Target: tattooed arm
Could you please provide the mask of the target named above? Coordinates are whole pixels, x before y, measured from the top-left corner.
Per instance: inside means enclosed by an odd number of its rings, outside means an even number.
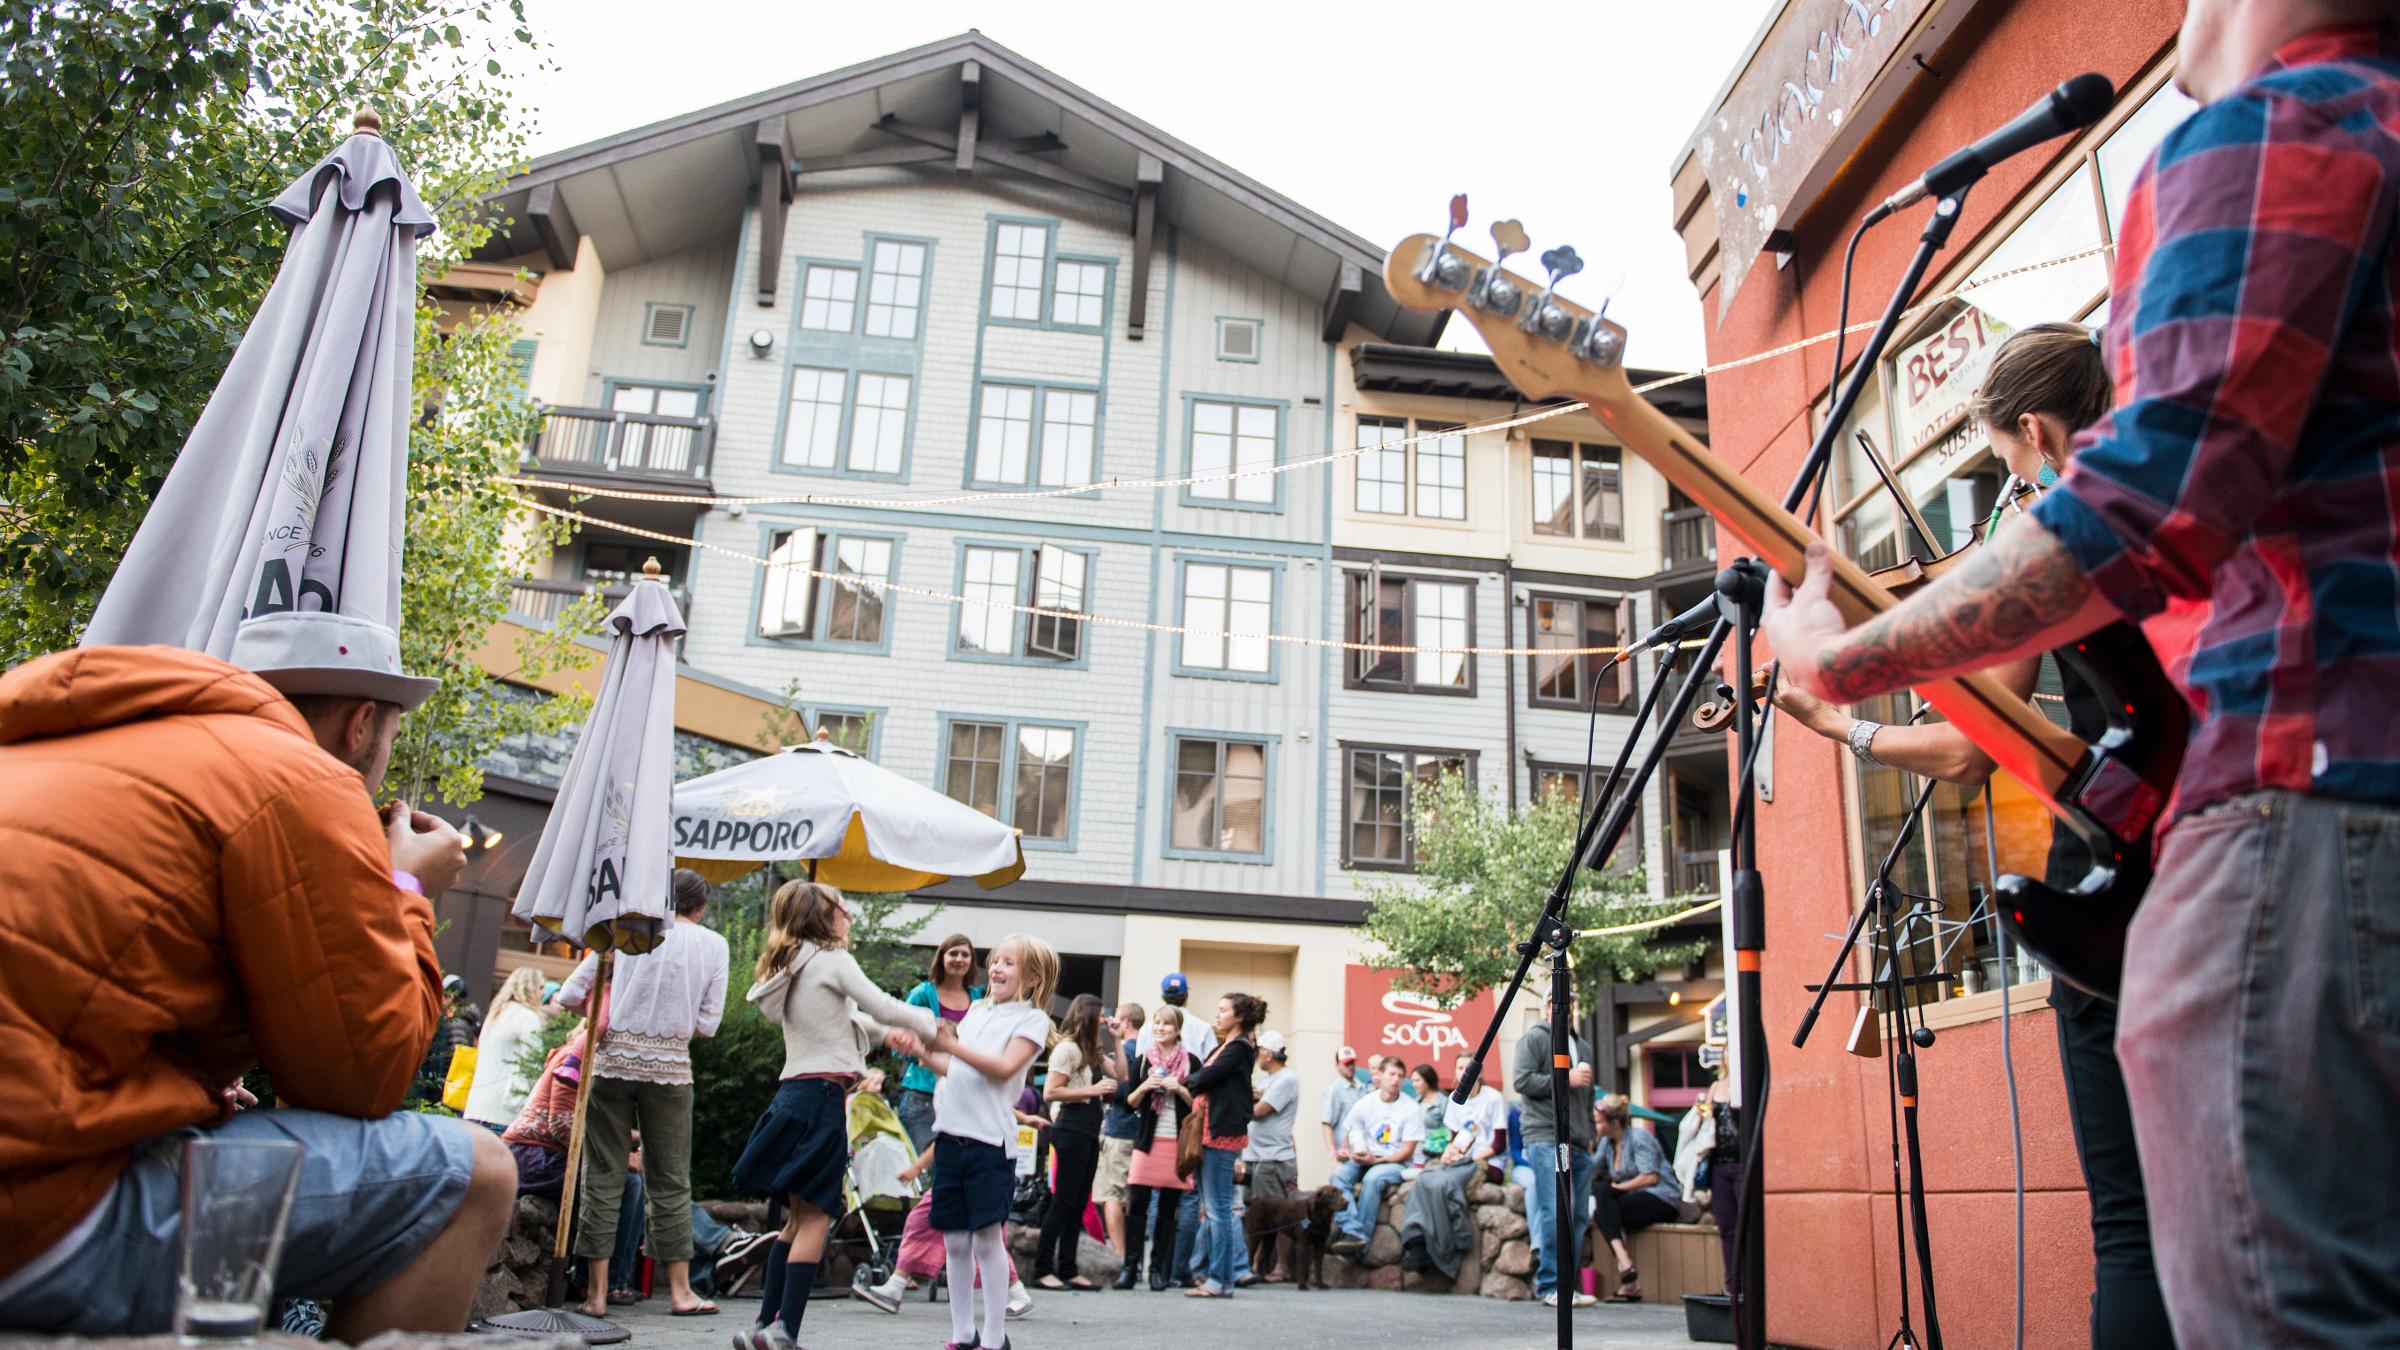
[[[2118,612],[2090,583],[2057,539],[2030,519],[2020,519],[1972,555],[1966,562],[1890,611],[1849,630],[1830,598],[1831,573],[1822,543],[1810,546],[1807,577],[1795,593],[1777,579],[1772,585],[1764,631],[1787,676],[1809,694],[1841,704],[2041,652],[2106,626]]]

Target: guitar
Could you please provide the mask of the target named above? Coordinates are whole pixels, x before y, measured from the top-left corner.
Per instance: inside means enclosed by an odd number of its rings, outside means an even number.
[[[2127,928],[2149,878],[2151,831],[2171,792],[2187,736],[2188,709],[2137,632],[2120,625],[2063,649],[2061,659],[2100,692],[2110,715],[2106,732],[2088,745],[1983,672],[1917,686],[1917,692],[2090,845],[2097,863],[2078,885],[2064,891],[2020,874],[2001,877],[1994,905],[2012,935],[2060,978],[2103,997],[2115,997]],[[1620,325],[1557,295],[1557,284],[1582,266],[1570,248],[1543,254],[1552,285],[1534,284],[1439,237],[1422,233],[1402,241],[1388,256],[1383,277],[1396,302],[1418,310],[1455,310],[1476,327],[1502,370],[1530,400],[1578,400],[1663,476],[1715,516],[1720,526],[1795,586],[1802,578],[1812,531],[1631,389],[1622,364],[1627,332]],[[1846,621],[1854,625],[1899,603],[1859,566],[1835,552],[1831,594]],[[1512,221],[1493,230],[1509,253],[1524,248],[1522,232]],[[1452,203],[1452,230],[1464,223],[1463,200]]]

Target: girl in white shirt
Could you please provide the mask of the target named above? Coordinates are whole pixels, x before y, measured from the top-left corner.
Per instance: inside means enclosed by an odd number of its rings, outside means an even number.
[[[988,961],[987,997],[975,1003],[955,1029],[955,1039],[924,1058],[941,1078],[935,1093],[935,1157],[930,1222],[944,1236],[954,1335],[945,1350],[1009,1350],[1004,1326],[1007,1291],[997,1280],[984,1283],[981,1338],[976,1333],[973,1301],[962,1295],[974,1287],[974,1269],[1001,1270],[1007,1262],[1004,1227],[1014,1190],[1015,1170],[1011,1157],[1016,1128],[1014,1108],[1033,1060],[1048,1044],[1054,1029],[1045,1011],[1058,979],[1059,958],[1049,945],[1025,935],[1011,935],[995,946]]]

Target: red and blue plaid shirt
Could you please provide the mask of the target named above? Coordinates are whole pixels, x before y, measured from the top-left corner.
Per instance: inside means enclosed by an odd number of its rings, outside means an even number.
[[[2143,626],[2196,715],[2172,815],[2262,787],[2400,801],[2400,278],[2391,266],[2400,211],[2400,62],[2372,25],[2321,29],[2291,42],[2239,90],[2201,109],[2167,137],[2130,192],[2119,237],[2108,337],[2119,406],[2083,437],[2068,475],[2033,511],[2108,599]]]

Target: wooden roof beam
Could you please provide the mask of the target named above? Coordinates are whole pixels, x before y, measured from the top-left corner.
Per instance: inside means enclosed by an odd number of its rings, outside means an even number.
[[[786,229],[787,207],[793,196],[793,179],[783,117],[775,116],[757,123],[752,141],[752,165],[757,184],[757,200],[760,223],[756,294],[760,307],[772,307],[776,301]]]
[[[1156,239],[1158,189],[1163,179],[1163,162],[1155,156],[1146,153],[1139,155],[1134,196],[1132,229],[1134,240],[1127,340],[1142,341],[1146,332],[1149,279]]]
[[[566,202],[559,195],[555,183],[542,183],[530,191],[526,212],[553,270],[571,270],[575,263],[581,236]]]
[[[955,146],[955,169],[961,173],[971,172],[975,164],[980,116],[981,66],[978,62],[970,60],[961,66],[961,111]]]
[[[1322,339],[1327,342],[1338,342],[1345,333],[1355,313],[1363,291],[1364,279],[1363,269],[1356,264],[1345,262],[1339,265],[1336,281],[1324,304],[1321,331]]]

